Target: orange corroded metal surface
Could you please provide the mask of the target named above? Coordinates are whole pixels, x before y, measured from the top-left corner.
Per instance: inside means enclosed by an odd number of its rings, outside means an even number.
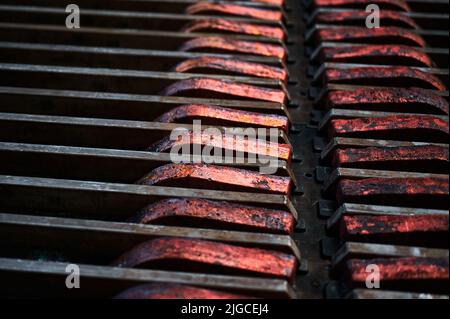
[[[173,238],[162,237],[144,242],[125,253],[112,263],[114,266],[130,268],[135,267],[142,267],[160,261],[176,261],[185,268],[191,263],[203,266],[244,272],[257,274],[267,276],[292,279],[295,273],[295,269],[297,264],[296,258],[292,255],[270,250],[244,247],[203,240],[171,237]]]
[[[207,49],[229,51],[249,54],[256,55],[276,57],[282,59],[286,58],[286,50],[282,46],[278,45],[259,42],[235,40],[225,37],[201,37],[199,38],[195,38],[186,42],[180,47],[180,51],[190,51],[200,49]]]
[[[407,257],[403,258],[387,258],[367,259],[363,260],[357,259],[352,259],[347,262],[347,267],[351,274],[351,281],[365,283],[367,278],[367,266],[371,264],[379,266],[381,286],[385,281],[406,280],[428,280],[432,279],[439,280],[448,280],[449,276],[449,262],[448,258],[412,257]]]
[[[238,109],[234,109],[211,105],[197,104],[191,104],[179,106],[165,113],[154,121],[167,123],[178,122],[185,119],[202,118],[207,118],[220,120],[225,122],[229,122],[243,125],[243,124],[277,128],[287,131],[289,126],[289,122],[287,117],[282,115],[258,113],[254,112],[244,111]]]
[[[368,15],[369,14],[362,10],[351,10],[349,11],[325,12],[321,12],[315,17],[315,21],[319,23],[339,23],[358,22],[362,25],[365,21]],[[407,16],[401,12],[388,10],[380,10],[380,19],[381,23],[385,26],[390,26],[391,22],[392,21],[397,24],[400,22],[404,25],[408,27],[416,29],[418,26],[416,22],[411,18]]]
[[[319,29],[317,35],[319,41],[334,41],[351,42],[356,40],[360,41],[371,40],[377,40],[386,44],[396,44],[400,42],[407,44],[411,44],[416,46],[425,47],[426,44],[422,37],[408,29],[396,27],[383,27],[370,29],[363,27],[341,26],[343,27],[338,27]]]
[[[416,139],[421,131],[438,133],[438,135],[447,137],[449,133],[449,124],[443,119],[438,117],[426,115],[390,115],[392,116],[378,117],[373,117],[350,119],[331,119],[329,132],[331,136],[347,136],[358,135],[362,133],[384,133],[400,131],[401,132],[416,131]]]
[[[422,66],[433,67],[434,64],[430,57],[422,51],[405,45],[372,45],[358,46],[337,47],[327,47],[322,49],[322,58],[324,61],[341,62],[364,62],[370,59],[377,63],[395,60],[394,61],[395,64],[400,64],[412,66]],[[402,61],[396,63],[395,58]]]
[[[290,161],[292,152],[291,148],[288,144],[284,144],[273,142],[242,136],[227,134],[211,134],[204,132],[195,133],[192,131],[183,131],[178,135],[177,139],[172,139],[168,136],[151,146],[147,151],[156,152],[165,152],[170,150],[176,146],[182,146],[188,144],[193,144],[214,147],[241,153],[254,154],[264,157],[269,157],[278,158],[283,160]]]
[[[341,107],[348,108],[360,108],[364,105],[370,106],[375,108],[379,108],[387,107],[387,109],[394,108],[398,109],[400,108],[408,113],[413,106],[424,110],[431,109],[440,113],[449,114],[449,104],[446,99],[429,91],[418,88],[363,88],[350,91],[332,91],[328,93],[326,105],[328,109]]]
[[[262,87],[222,80],[220,80],[204,77],[206,78],[194,78],[178,81],[168,86],[161,94],[167,96],[176,95],[188,91],[210,91],[209,96],[213,92],[221,94],[232,95],[249,99],[261,100],[273,102],[284,103],[287,97],[285,92],[281,90]]]
[[[328,82],[348,82],[355,81],[359,83],[364,80],[372,81],[385,79],[389,83],[393,83],[395,87],[395,81],[402,82],[404,86],[405,81],[409,81],[414,82],[415,86],[423,86],[423,88],[431,88],[442,91],[446,91],[446,86],[439,78],[432,74],[414,68],[401,66],[394,67],[355,67],[343,69],[331,68],[326,69],[325,74],[325,80]]]
[[[338,182],[337,193],[337,198],[341,201],[361,199],[368,200],[371,198],[380,198],[384,196],[404,196],[409,200],[413,200],[415,197],[421,199],[428,197],[438,201],[447,200],[449,193],[449,186],[448,179],[432,177],[418,177],[416,178],[367,178],[359,180],[342,179]]]
[[[254,24],[232,21],[224,19],[218,18],[211,18],[209,19],[205,19],[197,20],[189,24],[182,29],[186,32],[191,32],[209,30],[217,30],[235,33],[245,34],[258,36],[262,36],[279,40],[283,40],[285,36],[284,32],[281,27],[276,27]]]
[[[282,13],[277,10],[270,10],[231,4],[226,4],[206,2],[198,2],[186,8],[186,13],[190,14],[207,13],[213,13],[226,14],[250,17],[263,20],[277,21],[281,21],[283,17]]]
[[[189,59],[182,62],[175,66],[174,71],[177,72],[187,72],[199,69],[210,69],[221,70],[233,73],[243,74],[258,77],[277,79],[285,82],[287,78],[287,72],[283,69],[263,64],[244,61],[233,59],[228,59],[206,56]]]
[[[314,0],[314,5],[318,7],[348,7],[361,6],[365,7],[369,4],[375,4],[383,6],[387,6],[405,11],[410,11],[409,5],[405,1],[401,0],[373,0],[369,2],[366,0]]]
[[[251,299],[250,297],[242,295],[235,294],[214,290],[190,286],[164,283],[152,283],[137,286],[127,289],[116,296],[115,299]]]
[[[149,224],[161,222],[168,218],[188,218],[196,221],[196,224],[208,224],[208,221],[223,226],[230,226],[234,228],[242,228],[272,233],[280,233],[289,234],[293,232],[295,222],[294,217],[290,213],[283,211],[235,204],[228,202],[207,200],[203,199],[175,198],[161,201],[150,205],[141,210],[133,221],[144,224]]]
[[[346,240],[357,239],[361,240],[365,237],[369,237],[391,235],[399,235],[420,236],[420,233],[444,233],[448,232],[449,222],[449,215],[438,214],[440,215],[425,215],[403,216],[369,216],[363,215],[343,216],[341,223],[340,235],[342,239]]]
[[[427,161],[449,163],[449,151],[446,147],[431,145],[418,145],[416,146],[388,147],[349,148],[337,150],[334,154],[333,161],[333,166],[345,166],[355,164],[384,163],[385,165],[389,162],[393,164],[398,163],[419,161],[423,164]]]
[[[225,185],[253,189],[273,193],[278,193],[289,194],[291,186],[291,182],[289,177],[269,175],[264,175],[257,172],[223,166],[200,164],[168,164],[155,169],[139,181],[138,184],[149,185],[158,185],[184,179],[189,180],[189,185],[196,182],[203,183],[215,183],[219,185]]]

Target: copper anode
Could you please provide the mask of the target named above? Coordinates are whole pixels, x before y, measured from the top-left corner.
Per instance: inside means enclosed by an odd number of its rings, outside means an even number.
[[[292,279],[294,275],[297,262],[296,258],[292,255],[271,250],[256,248],[250,248],[210,241],[195,239],[171,237],[162,237],[146,241],[136,246],[122,255],[111,264],[117,267],[133,268],[146,265],[156,261],[173,260],[186,263],[190,262],[219,267],[250,272],[256,274],[279,278]]]
[[[245,84],[224,80],[220,80],[204,77],[199,77],[179,81],[172,84],[165,88],[160,95],[171,96],[185,93],[187,91],[203,90],[222,94],[226,94],[249,99],[262,100],[272,102],[284,103],[287,98],[286,93],[282,90]]]
[[[260,113],[240,110],[241,109],[227,108],[213,105],[197,104],[190,104],[188,105],[182,105],[174,108],[155,119],[158,122],[170,123],[179,121],[184,119],[205,118],[216,119],[226,121],[240,125],[244,124],[278,128],[287,132],[289,125],[288,117],[281,115]]]
[[[357,109],[362,105],[369,105],[374,108],[380,107],[381,108],[387,105],[395,105],[395,107],[402,106],[405,112],[408,112],[413,105],[419,105],[424,109],[431,109],[435,112],[440,113],[449,114],[449,104],[446,99],[428,90],[417,88],[396,88],[362,88],[349,91],[330,91],[327,95],[326,107],[329,109],[334,108],[351,108]]]
[[[193,72],[199,69],[210,69],[226,71],[228,72],[253,76],[258,77],[275,79],[280,80],[285,82],[287,78],[287,73],[284,69],[259,63],[250,62],[234,59],[226,59],[217,57],[203,56],[202,57],[194,58],[182,61],[174,67],[174,71],[183,73],[188,72]]]
[[[253,35],[257,36],[261,36],[274,39],[283,40],[285,36],[284,31],[280,27],[276,27],[263,25],[239,22],[229,20],[221,18],[210,18],[206,19],[196,20],[184,27],[182,31],[189,32],[193,32],[211,30],[215,30],[235,33]]]
[[[338,27],[319,29],[317,34],[318,40],[322,42],[327,41],[336,41],[347,42],[355,40],[362,41],[378,39],[386,44],[395,44],[400,40],[404,44],[422,47],[426,47],[426,44],[422,37],[408,29],[397,27],[382,27],[369,29],[365,27],[341,26]],[[391,39],[397,39],[393,42]]]
[[[199,37],[186,41],[179,49],[180,51],[207,50],[214,50],[231,51],[231,52],[248,54],[265,56],[274,57],[282,59],[285,59],[286,55],[286,50],[280,45],[266,43],[254,41],[249,41],[235,40],[228,37]]]
[[[182,179],[188,179],[206,182],[214,182],[218,184],[233,185],[248,188],[257,189],[273,193],[289,194],[291,186],[291,182],[289,177],[261,174],[258,172],[224,166],[200,164],[167,164],[153,170],[137,183],[145,185],[157,185],[165,182]]]
[[[422,86],[426,89],[433,89],[441,91],[445,91],[447,86],[436,76],[427,72],[415,68],[403,66],[382,67],[374,66],[370,67],[353,67],[344,69],[336,68],[327,68],[324,75],[326,82],[346,82],[351,81],[360,83],[363,80],[368,80],[381,79],[388,80],[393,79],[412,80],[418,82],[418,86]]]
[[[244,226],[264,232],[289,234],[293,232],[295,221],[293,215],[285,211],[235,204],[230,202],[201,199],[187,198],[171,198],[148,205],[141,210],[133,221],[138,223],[147,224],[157,223],[168,217],[175,217],[180,218],[185,217],[194,218],[200,220],[209,220],[222,223],[226,229],[226,225]]]
[[[274,21],[281,21],[283,17],[281,11],[277,10],[260,9],[253,7],[248,7],[239,5],[222,3],[199,2],[186,7],[186,13],[191,14],[199,14],[212,13],[227,14],[241,16],[245,16],[263,20]]]

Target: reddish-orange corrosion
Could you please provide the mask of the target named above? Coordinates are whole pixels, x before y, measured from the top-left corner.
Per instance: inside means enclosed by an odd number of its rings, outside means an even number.
[[[250,0],[253,2],[270,3],[268,4],[282,5],[284,4],[284,0]]]
[[[324,61],[341,62],[357,62],[366,61],[372,58],[377,65],[381,62],[391,61],[393,60],[395,64],[401,64],[395,62],[400,62],[399,59],[404,62],[402,64],[412,66],[424,66],[433,67],[434,64],[430,57],[422,51],[405,45],[368,45],[362,46],[360,45],[356,46],[336,47],[327,47],[322,49],[322,58]]]
[[[424,109],[431,108],[441,113],[449,114],[449,104],[446,99],[429,91],[418,88],[379,88],[375,89],[371,88],[363,88],[351,91],[332,91],[328,93],[327,104],[327,109],[336,108],[352,108],[359,109],[363,105],[368,105],[375,108],[382,107],[380,108],[387,107],[389,111],[389,107],[394,106],[397,108],[400,106],[404,107],[404,111],[408,112],[412,106],[417,105]]]
[[[342,218],[340,233],[342,239],[346,240],[350,237],[352,238],[356,236],[360,239],[365,236],[379,236],[397,234],[419,235],[421,233],[428,233],[435,232],[443,233],[448,232],[449,222],[449,215],[436,214],[438,215],[425,215],[403,216],[386,216],[347,215]]]
[[[144,242],[136,246],[113,262],[113,266],[124,267],[136,267],[159,261],[176,261],[178,265],[186,266],[186,263],[192,263],[215,268],[220,267],[222,271],[229,269],[254,273],[261,275],[291,279],[294,277],[297,261],[293,255],[270,250],[254,248],[250,248],[209,241],[174,237],[170,238],[163,237]]]
[[[140,184],[147,185],[156,185],[178,180],[183,179],[188,179],[190,185],[196,182],[205,183],[210,182],[221,185],[230,185],[253,189],[260,190],[272,193],[276,193],[289,194],[291,186],[291,182],[289,177],[270,175],[264,175],[257,172],[224,166],[200,164],[167,164],[157,168],[137,182]]]
[[[381,287],[385,281],[412,280],[449,280],[449,262],[448,258],[412,257],[405,257],[403,258],[387,258],[367,259],[363,260],[357,259],[352,259],[347,262],[347,267],[351,274],[351,280],[354,282],[358,282],[365,283],[368,275],[367,268],[368,265],[377,265],[380,272]]]
[[[446,91],[446,86],[439,78],[432,74],[414,68],[401,66],[394,67],[356,67],[343,69],[331,68],[326,69],[325,76],[327,82],[341,82],[355,81],[360,84],[362,80],[374,81],[383,79],[388,81],[396,80],[405,80],[417,82],[414,86],[423,86],[423,88],[433,88],[442,91]]]
[[[290,161],[292,152],[291,147],[287,144],[282,144],[263,140],[259,140],[251,137],[226,134],[210,134],[204,131],[200,133],[195,133],[191,131],[180,132],[180,133],[177,139],[172,139],[168,136],[151,146],[147,151],[156,152],[165,152],[172,149],[174,147],[182,147],[183,145],[192,144],[218,148],[244,154],[254,154],[260,157],[265,157],[278,158],[283,160]]]
[[[408,29],[396,27],[386,27],[374,28],[343,26],[341,27],[333,27],[318,30],[317,36],[319,41],[323,42],[326,41],[341,41],[345,42],[357,40],[359,42],[367,40],[373,40],[375,39],[386,44],[396,44],[400,42],[410,45],[425,47],[426,44],[422,37]]]
[[[186,42],[180,47],[179,51],[189,51],[201,49],[205,49],[220,50],[244,53],[248,54],[275,57],[282,59],[286,58],[286,50],[282,46],[271,44],[258,42],[234,40],[226,37],[202,37],[198,38],[195,38]]]
[[[268,101],[273,102],[284,103],[286,99],[286,93],[281,90],[255,86],[239,83],[229,81],[206,78],[189,78],[191,79],[182,80],[169,85],[160,95],[170,96],[179,94],[188,91],[197,91],[202,90],[241,97],[251,99]]]
[[[213,222],[220,223],[222,229],[226,225],[242,227],[272,233],[280,233],[289,234],[293,232],[295,221],[293,215],[284,211],[234,204],[229,202],[200,199],[177,198],[175,199],[168,199],[154,203],[142,209],[134,220],[136,223],[149,224],[156,223],[169,217],[180,218],[189,218],[197,220],[196,224],[206,220]]]
[[[236,294],[190,286],[162,283],[152,283],[137,286],[130,288],[116,296],[115,299],[252,299],[250,297]]]
[[[385,133],[396,131],[408,131],[415,130],[421,132],[419,130],[434,131],[448,135],[449,133],[449,125],[444,119],[433,116],[423,115],[390,115],[392,116],[378,117],[373,117],[350,119],[333,119],[330,123],[330,132],[331,136],[338,136],[343,135],[348,136],[368,132],[387,132]]]
[[[218,18],[212,18],[206,19],[197,20],[189,24],[183,28],[183,31],[188,32],[192,32],[202,30],[217,30],[259,36],[261,36],[281,40],[285,38],[284,31],[280,27],[276,27],[232,21],[224,19]]]
[[[357,198],[366,198],[379,196],[402,195],[406,195],[410,200],[414,197],[433,196],[439,201],[440,197],[445,198],[449,196],[449,188],[448,179],[432,177],[421,177],[419,178],[369,178],[358,180],[341,179],[338,183],[337,194],[337,198],[342,202],[346,200],[351,200]]]
[[[287,131],[289,126],[288,118],[285,116],[273,114],[267,114],[245,111],[217,106],[211,105],[192,104],[188,105],[184,105],[176,107],[160,116],[154,121],[168,123],[176,122],[184,119],[205,118],[215,119],[226,122],[229,122],[242,125],[242,124],[246,124],[254,126],[270,127],[282,129],[283,131]]]
[[[282,13],[277,10],[271,10],[254,8],[231,4],[226,4],[206,2],[198,2],[186,8],[186,13],[190,14],[205,13],[217,13],[251,17],[257,19],[273,21],[281,21],[283,17]]]
[[[369,2],[366,0],[314,0],[314,5],[317,7],[352,7],[360,5],[365,7],[369,4],[385,5],[406,11],[410,11],[409,5],[403,0],[372,0]],[[380,10],[381,12],[384,10]]]
[[[363,26],[368,15],[368,13],[364,11],[360,10],[352,10],[350,11],[326,12],[320,12],[315,18],[315,22],[320,23],[341,24],[347,22],[360,22]],[[406,26],[416,29],[418,26],[415,21],[411,17],[407,16],[401,12],[388,10],[380,10],[380,16],[381,24],[384,26],[390,26],[389,21],[394,21],[394,23],[402,22]]]
[[[223,70],[229,72],[254,76],[259,77],[275,79],[286,81],[287,77],[287,72],[280,68],[258,63],[255,63],[233,59],[226,59],[215,57],[203,56],[201,57],[189,59],[182,62],[175,66],[174,71],[177,72],[187,72],[198,69],[212,69]]]
[[[339,149],[334,153],[333,162],[333,166],[346,166],[350,164],[361,163],[361,164],[374,163],[388,163],[386,162],[396,163],[414,161],[440,161],[448,163],[449,161],[449,152],[448,148],[434,145],[419,145],[417,146],[385,147],[352,148],[343,149]]]

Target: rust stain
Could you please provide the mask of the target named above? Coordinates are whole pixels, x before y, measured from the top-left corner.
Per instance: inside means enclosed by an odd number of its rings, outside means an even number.
[[[359,10],[350,10],[352,11],[329,12],[322,12],[317,15],[315,19],[316,23],[343,23],[354,20],[362,20],[361,22],[365,21],[368,15],[365,11]],[[401,12],[388,10],[380,10],[380,19],[382,22],[382,24],[386,26],[387,22],[384,20],[391,20],[397,22],[399,21],[411,28],[416,29],[419,27],[413,19],[405,15]]]
[[[115,297],[115,299],[253,299],[247,296],[229,293],[216,290],[207,289],[191,286],[182,285],[166,283],[151,283],[132,287],[122,292]]]
[[[270,4],[280,5],[280,6],[284,4],[284,0],[250,0],[253,2],[267,3]]]
[[[444,147],[431,145],[421,145],[417,146],[385,147],[352,148],[344,149],[340,149],[335,152],[333,159],[333,166],[345,166],[346,164],[359,163],[369,163],[378,162],[376,163],[390,162],[395,163],[407,161],[436,161],[449,162],[449,149]]]
[[[395,8],[405,11],[410,11],[409,5],[403,0],[372,0],[369,2],[366,0],[314,0],[314,5],[317,7],[350,7],[361,6],[366,7],[370,3],[380,5],[384,5]]]
[[[180,47],[179,51],[189,51],[201,49],[212,49],[236,52],[257,55],[275,57],[282,59],[285,59],[286,55],[286,50],[282,46],[278,45],[264,43],[251,41],[245,41],[235,40],[225,37],[202,37],[196,38],[187,41]]]
[[[141,179],[138,183],[144,185],[156,185],[172,181],[176,181],[182,179],[188,179],[190,183],[195,181],[202,182],[212,182],[223,185],[231,185],[260,190],[272,193],[276,193],[289,194],[291,186],[291,182],[289,177],[270,175],[264,175],[257,172],[223,166],[200,164],[167,164],[157,168]]]
[[[250,17],[263,20],[276,21],[281,21],[283,17],[281,12],[277,10],[271,10],[254,8],[238,5],[230,4],[226,4],[206,2],[198,2],[186,8],[186,14],[211,13],[217,13],[244,16]]]
[[[176,261],[180,266],[180,262],[184,263],[199,263],[206,266],[220,267],[224,270],[231,269],[245,271],[261,275],[285,278],[291,280],[294,275],[297,262],[295,257],[292,255],[264,249],[250,248],[216,242],[202,240],[172,237],[172,238],[161,237],[141,243],[125,253],[112,263],[113,266],[131,268],[141,266],[158,261]]]
[[[399,58],[408,59],[407,65],[412,66],[422,66],[433,67],[434,64],[430,57],[422,51],[405,45],[367,45],[363,46],[333,47],[323,48],[322,53],[323,60],[335,62],[340,62],[364,61],[370,58],[377,58],[377,65],[380,61],[380,58]]]
[[[367,216],[359,215],[345,216],[342,218],[340,234],[342,239],[355,236],[379,235],[400,234],[418,235],[418,233],[443,232],[448,232],[449,222],[449,215],[426,215],[404,216]]]
[[[379,266],[381,286],[383,281],[406,280],[428,280],[432,279],[437,280],[449,280],[449,262],[448,258],[433,258],[405,257],[403,258],[382,258],[361,260],[359,259],[352,259],[347,262],[347,267],[351,273],[351,280],[354,282],[366,282],[367,276],[366,267],[371,264]]]
[[[252,229],[265,232],[290,234],[293,232],[295,221],[293,217],[290,213],[280,210],[276,210],[242,205],[221,201],[214,201],[202,199],[178,198],[164,200],[150,205],[141,210],[133,221],[138,223],[147,224],[157,223],[167,217],[183,217],[194,218],[200,220],[208,220],[221,223],[223,230],[223,224],[235,226],[245,226]]]
[[[274,27],[240,22],[230,21],[225,19],[217,18],[212,18],[206,19],[197,20],[187,25],[183,28],[183,31],[188,32],[193,32],[201,30],[217,30],[250,35],[261,36],[281,40],[283,40],[285,36],[284,31],[279,27]]]
[[[318,30],[318,37],[320,42],[329,41],[343,41],[343,42],[355,40],[361,41],[378,39],[377,40],[385,42],[385,44],[396,44],[399,40],[409,45],[411,44],[425,48],[426,44],[422,37],[408,29],[396,27],[382,27],[369,29],[365,27],[359,27],[343,26],[341,27],[337,27],[322,29]]]
[[[367,132],[382,132],[416,130],[426,130],[439,132],[448,135],[449,133],[449,128],[448,123],[443,119],[434,116],[424,115],[390,115],[392,116],[378,117],[373,117],[350,119],[334,119],[330,121],[330,129],[329,131],[331,136],[350,135]]]
[[[215,57],[203,56],[201,57],[189,59],[182,62],[175,66],[174,71],[177,72],[188,72],[197,69],[211,69],[222,70],[235,73],[248,75],[265,78],[277,79],[285,82],[287,78],[287,72],[280,68],[257,63],[250,62],[233,59],[226,59]]]
[[[212,105],[190,104],[176,107],[160,116],[154,121],[166,123],[172,123],[183,119],[192,118],[208,118],[226,121],[238,124],[249,124],[258,126],[278,128],[286,132],[288,131],[289,126],[289,122],[286,116],[271,114],[267,114],[245,111],[217,106]]]
[[[365,198],[372,196],[395,195],[405,195],[411,199],[415,196],[419,197],[423,196],[448,197],[449,193],[448,179],[429,177],[421,177],[419,178],[367,178],[359,180],[342,179],[338,183],[337,194],[337,198],[342,202],[346,200],[350,200],[358,197]]]
[[[281,90],[262,87],[222,80],[213,79],[205,77],[206,78],[192,78],[176,82],[168,86],[160,95],[169,96],[176,95],[188,91],[193,91],[204,90],[224,94],[236,96],[251,99],[268,101],[273,102],[284,103],[287,97],[285,92]]]
[[[227,150],[232,150],[241,153],[255,154],[259,156],[277,158],[285,160],[289,162],[291,158],[292,152],[291,147],[287,144],[276,143],[268,141],[251,138],[245,136],[241,136],[225,134],[220,134],[216,135],[203,132],[197,134],[191,131],[187,131],[180,134],[177,139],[172,139],[168,136],[151,146],[147,151],[154,152],[165,152],[172,149],[172,147],[185,145],[186,143],[206,146],[219,148]]]
[[[405,106],[405,111],[408,111],[408,107],[413,105],[430,106],[442,113],[449,114],[449,104],[446,99],[429,91],[418,88],[379,88],[375,89],[371,88],[363,88],[352,91],[332,91],[328,93],[327,104],[328,109],[340,107],[350,107],[358,109],[361,105],[365,104],[373,106],[378,106],[383,107],[387,105]]]
[[[380,79],[393,80],[397,79],[415,81],[424,86],[424,88],[433,88],[437,90],[444,91],[446,90],[446,86],[439,78],[434,75],[414,68],[402,66],[396,66],[394,67],[357,67],[342,69],[328,68],[325,72],[325,77],[327,82],[340,82],[357,81],[359,84],[361,80],[376,80]]]

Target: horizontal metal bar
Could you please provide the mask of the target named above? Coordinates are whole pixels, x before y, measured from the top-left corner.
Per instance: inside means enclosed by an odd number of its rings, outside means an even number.
[[[71,237],[73,243],[68,254],[77,251],[80,256],[90,256],[97,252],[98,256],[106,256],[106,258],[117,258],[120,254],[138,243],[157,237],[177,237],[197,239],[254,247],[267,248],[290,253],[300,260],[300,251],[291,237],[287,235],[281,235],[222,230],[142,224],[77,219],[0,213],[0,225],[3,234],[16,235],[10,238],[8,245],[18,245],[24,249],[30,247],[39,242],[44,249],[50,250],[54,247],[62,247],[58,242],[67,242]],[[79,236],[86,236],[90,238],[88,247],[83,244]],[[22,238],[16,242],[14,238]],[[24,241],[29,243],[24,245]]]
[[[66,211],[75,216],[83,216],[91,218],[102,212],[108,212],[108,219],[123,218],[129,218],[143,207],[153,202],[166,198],[201,198],[215,200],[221,200],[267,208],[282,209],[292,213],[293,217],[298,218],[297,211],[288,196],[275,194],[262,194],[189,189],[170,187],[152,186],[68,180],[0,175],[1,204],[3,209],[11,211],[24,211],[32,208],[33,212],[40,211],[57,212]]]
[[[6,113],[0,113],[0,122],[3,122],[0,133],[4,141],[15,142],[24,142],[33,141],[33,143],[49,144],[91,147],[97,147],[142,150],[148,149],[152,145],[164,138],[168,138],[174,130],[178,130],[193,131],[193,125],[187,124],[167,123],[105,119],[37,115]],[[277,130],[278,134],[278,142],[285,144],[288,140],[286,134],[281,130]],[[31,135],[23,130],[24,125],[35,126],[40,126]],[[51,131],[60,132],[66,130],[70,130],[69,136],[65,136],[52,135]],[[222,127],[214,127],[222,133],[231,132],[230,128]],[[265,139],[272,138],[269,131],[266,130]],[[126,133],[135,136],[131,140],[127,138]],[[18,122],[22,123],[20,128],[12,124]],[[79,130],[75,135],[73,129],[77,127]],[[202,126],[202,130],[213,127]],[[240,136],[247,133],[244,132],[233,136]],[[93,133],[96,137],[95,141],[91,139]],[[43,126],[47,126],[47,130],[42,130]],[[116,134],[117,141],[112,137]],[[10,125],[12,129],[5,129]],[[251,140],[257,140],[257,137]]]
[[[10,23],[0,22],[0,33],[2,41],[40,43],[44,42],[65,45],[88,45],[92,46],[117,47],[138,49],[171,50],[177,50],[187,41],[198,38],[209,37],[219,37],[224,35],[216,33],[194,33],[163,31],[153,30],[109,28],[83,26],[83,28],[75,29],[69,29],[62,25],[35,24],[25,23]],[[282,43],[274,39],[257,36],[241,35],[235,35],[227,34],[226,39],[245,41],[256,41],[262,43],[275,44],[283,48]],[[206,49],[201,52],[207,52]]]
[[[108,2],[108,9],[117,10],[148,11],[159,12],[184,13],[187,6],[197,3],[197,0],[112,0]],[[66,7],[66,5],[70,4],[70,1],[52,0],[22,0],[18,1],[6,0],[2,0],[0,3],[4,4],[15,5],[19,4],[22,5],[57,6],[62,6]],[[240,0],[238,1],[233,1],[233,3],[250,7],[276,9],[280,10],[282,9],[282,5],[276,3],[272,3],[264,1]],[[78,5],[83,8],[101,9],[105,7],[105,2],[101,0],[91,1],[93,0],[78,0]],[[209,3],[214,1],[208,0]]]
[[[105,92],[60,90],[17,87],[8,87],[0,86],[0,93],[3,102],[0,106],[1,112],[20,112],[34,114],[109,118],[137,120],[146,120],[155,119],[175,107],[184,104],[198,104],[215,105],[256,112],[285,115],[292,122],[290,114],[285,105],[278,103],[261,101],[257,103],[250,101],[226,99],[198,98],[187,97],[127,94]]]
[[[80,179],[125,183],[133,183],[155,168],[172,162],[170,154],[125,150],[48,145],[0,142],[0,152],[2,156],[0,172],[3,174],[35,176],[57,178]],[[225,163],[221,157],[207,156],[203,159],[209,163],[215,163],[243,169],[259,171],[263,166],[274,165],[276,169],[275,175],[289,176],[296,188],[300,187],[291,167],[285,161],[279,160],[271,164],[253,163],[244,158],[244,163]],[[184,162],[189,163],[193,162],[192,156],[184,156]],[[42,164],[38,167],[32,164],[38,159]]]
[[[196,20],[215,17],[210,15],[194,15],[170,13],[148,12],[114,10],[96,9],[83,8],[82,12],[83,16],[83,24],[87,26],[100,26],[119,27],[154,29],[168,28],[170,30],[178,30],[187,23]],[[44,21],[51,24],[58,24],[65,21],[66,16],[65,7],[59,7],[31,6],[17,5],[0,5],[0,16],[4,22],[35,22]],[[277,25],[282,25],[280,20],[262,20],[256,17],[229,17],[229,20],[238,22],[259,23],[264,22],[264,24]],[[251,8],[251,10],[261,10],[257,8]]]
[[[191,52],[167,51],[113,47],[84,46],[18,42],[2,42],[0,44],[0,58],[2,62],[17,63],[35,63],[50,64],[63,63],[67,66],[104,67],[124,68],[154,71],[166,71],[174,67],[185,60],[189,59],[205,57],[210,57],[226,59],[233,59],[256,63],[260,63],[278,66],[283,66],[281,61],[278,58],[247,55],[231,54],[218,54]],[[52,62],[55,58],[57,62]]]
[[[254,293],[260,291],[263,295],[294,298],[295,294],[293,288],[289,285],[287,281],[278,279],[268,279],[218,275],[209,275],[179,272],[136,269],[131,269],[114,267],[87,265],[83,264],[79,266],[85,278],[93,278],[106,280],[110,282],[121,281],[126,281],[134,283],[144,283],[149,282],[172,283],[184,284],[219,289],[234,289],[244,291],[248,293]],[[38,276],[49,275],[65,278],[67,275],[66,271],[67,263],[39,261],[18,259],[0,258],[0,272],[19,272],[22,276],[29,274]]]

